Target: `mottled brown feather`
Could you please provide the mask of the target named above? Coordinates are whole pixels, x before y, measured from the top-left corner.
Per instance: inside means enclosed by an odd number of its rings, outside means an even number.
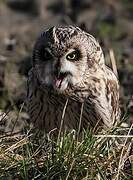
[[[49,132],[55,128],[59,130],[61,122],[63,110],[66,102],[68,98],[68,101],[62,127],[63,130],[68,129],[66,130],[74,129],[78,131],[79,124],[81,112],[81,107],[84,103],[83,109],[81,125],[81,130],[84,128],[93,127],[93,129],[96,125],[99,129],[109,128],[119,121],[120,114],[119,103],[119,86],[118,81],[112,70],[107,67],[104,62],[104,58],[102,50],[95,38],[78,28],[71,26],[66,27],[55,27],[42,33],[41,37],[37,41],[33,53],[33,66],[29,73],[28,84],[27,106],[31,121],[34,125],[40,129],[44,130],[45,132]],[[51,69],[56,61],[60,61],[60,66],[62,67],[66,66],[62,63],[71,63],[70,70],[73,65],[73,68],[71,74],[73,75],[69,75],[69,79],[74,76],[77,80],[77,83],[74,84],[69,82],[67,88],[62,91],[58,91],[53,88],[53,85],[48,84],[54,76]],[[78,47],[82,55],[78,62],[69,62],[61,59],[68,50],[75,48]],[[53,61],[41,61],[39,53],[42,45],[49,48],[52,53],[53,57]],[[74,72],[77,68],[77,73],[74,74]],[[55,68],[58,68],[56,63]]]

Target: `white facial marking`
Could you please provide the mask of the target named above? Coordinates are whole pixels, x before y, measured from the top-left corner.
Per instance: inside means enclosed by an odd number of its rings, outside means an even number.
[[[66,58],[67,55],[72,52],[76,50],[73,49],[71,49],[62,57],[61,58],[61,62],[63,62],[61,67],[61,71],[64,72],[69,72],[73,73],[76,72],[77,74],[77,68],[73,62],[72,61],[68,61]]]
[[[54,26],[53,31],[53,33],[54,41],[59,44],[59,40],[56,35],[56,31],[55,33],[56,28]]]
[[[76,71],[77,73],[77,69],[74,63],[69,61],[65,59],[63,58],[65,57],[61,58],[64,59],[62,64],[61,67],[61,72],[67,72],[74,73]]]

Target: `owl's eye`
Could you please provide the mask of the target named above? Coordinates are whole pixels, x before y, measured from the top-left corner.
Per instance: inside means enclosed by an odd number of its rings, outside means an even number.
[[[52,54],[46,49],[42,49],[44,50],[41,50],[41,58],[44,60],[50,60],[52,58]]]
[[[70,52],[72,53],[67,54],[66,59],[68,60],[72,60],[72,61],[80,59],[79,58],[79,52],[75,50],[76,51]]]
[[[44,58],[47,59],[51,59],[52,57],[51,53],[46,49],[44,51]]]

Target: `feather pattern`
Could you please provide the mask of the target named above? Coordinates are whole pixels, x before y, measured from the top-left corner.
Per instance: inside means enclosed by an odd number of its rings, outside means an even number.
[[[36,42],[33,53],[33,66],[29,73],[27,93],[27,104],[28,110],[32,123],[38,128],[48,132],[55,128],[59,130],[61,122],[63,110],[66,102],[68,100],[62,128],[63,130],[68,129],[73,129],[78,130],[80,120],[82,103],[84,104],[83,109],[81,123],[81,129],[85,128],[98,126],[98,129],[109,128],[119,121],[120,114],[119,101],[119,84],[117,79],[112,70],[107,67],[104,62],[104,58],[102,50],[100,46],[93,36],[90,35],[76,27],[70,26],[66,27],[54,27],[44,33]],[[43,57],[40,56],[45,52],[46,47],[50,49],[51,55],[50,60],[48,55]],[[68,60],[67,56],[69,53],[73,59],[76,55],[76,60]],[[75,54],[78,50],[79,53],[72,57],[73,50]],[[68,68],[68,65],[74,68]]]

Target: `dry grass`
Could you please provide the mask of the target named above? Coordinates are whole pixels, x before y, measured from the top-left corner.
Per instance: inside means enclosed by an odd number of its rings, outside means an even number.
[[[103,135],[92,135],[91,130],[84,131],[81,136],[79,141],[76,135],[75,131],[68,133],[60,134],[58,141],[52,139],[48,136],[44,137],[41,132],[34,132],[27,130],[26,134],[20,135],[16,134],[16,135],[1,136],[0,149],[0,175],[1,179],[66,179],[64,180],[73,179],[123,179],[128,179],[133,178],[131,158],[129,154],[131,147],[130,141],[133,137],[133,136],[129,135],[132,126],[128,131],[127,135],[121,136],[117,128],[113,129],[109,132],[107,132]],[[125,162],[128,163],[127,167],[125,166]]]

